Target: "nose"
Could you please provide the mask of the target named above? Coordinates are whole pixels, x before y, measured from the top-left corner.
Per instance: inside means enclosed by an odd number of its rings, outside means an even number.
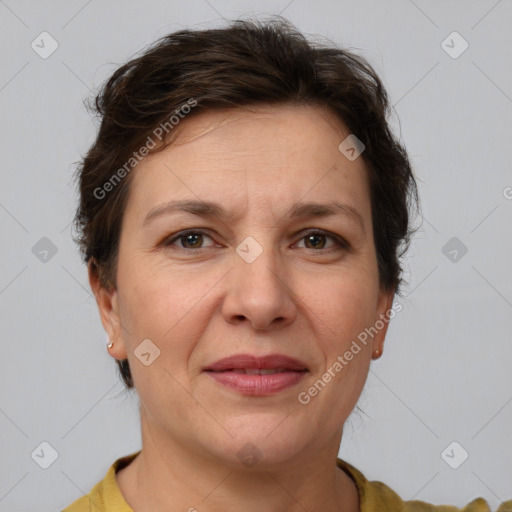
[[[234,254],[234,268],[228,273],[227,291],[222,307],[222,313],[226,323],[233,324],[249,323],[255,331],[269,331],[281,329],[293,323],[297,315],[296,300],[292,284],[282,261],[276,251],[269,247],[265,247],[262,252],[254,261],[250,262],[237,253]]]

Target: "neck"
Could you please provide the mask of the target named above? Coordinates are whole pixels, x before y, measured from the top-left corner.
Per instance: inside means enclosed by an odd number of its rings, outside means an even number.
[[[319,451],[317,446],[285,462],[271,464],[263,459],[251,467],[219,459],[213,455],[189,446],[183,442],[179,443],[151,422],[142,420],[143,449],[133,462],[116,474],[118,485],[126,501],[134,511],[149,510],[153,512],[197,512],[205,509],[211,512],[234,512],[242,509],[246,512],[302,512],[306,510],[321,510],[325,512],[359,512],[359,499],[355,484],[347,474],[336,466],[337,449],[341,440],[341,434]]]

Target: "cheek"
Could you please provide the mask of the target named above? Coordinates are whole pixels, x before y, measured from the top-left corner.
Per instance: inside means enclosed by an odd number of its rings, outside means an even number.
[[[330,350],[342,350],[367,327],[372,324],[375,318],[375,310],[377,295],[376,287],[374,281],[362,272],[349,271],[335,275],[331,275],[325,285],[316,289],[317,300],[310,303],[315,315],[319,319],[318,323],[319,327],[324,326]]]
[[[315,323],[318,329],[316,336],[317,346],[322,355],[323,365],[318,368],[314,379],[308,385],[313,386],[303,390],[306,394],[301,397],[306,401],[309,397],[312,416],[322,417],[334,429],[338,428],[339,424],[344,423],[356,404],[366,381],[371,359],[371,342],[362,343],[358,337],[373,320],[374,310],[373,306],[375,298],[371,292],[372,288],[368,282],[363,285],[346,280],[332,283],[328,293],[323,295],[323,301],[316,304],[316,309],[310,317],[316,317]]]
[[[149,258],[146,262],[134,261],[120,272],[120,280],[124,284],[122,292],[125,306],[124,314],[130,320],[136,331],[146,330],[146,336],[153,335],[157,339],[161,339],[172,330],[176,329],[184,318],[199,306],[217,280],[215,276],[202,274],[200,270],[195,272],[177,265],[171,266],[165,260],[152,263]]]
[[[131,269],[128,265],[120,271],[119,283],[123,284],[122,292],[121,319],[128,352],[128,357],[137,389],[150,385],[156,390],[160,386],[159,379],[166,381],[174,377],[186,387],[189,378],[188,371],[189,361],[196,345],[206,329],[212,313],[212,288],[222,275],[215,276],[184,271],[178,267],[172,269],[167,265],[159,265],[152,269],[147,265],[141,265],[135,269],[135,261]],[[137,348],[144,339],[152,340],[160,352],[154,363],[146,367],[137,360]]]
[[[365,329],[372,325],[375,320],[378,284],[375,275],[360,269],[358,271],[348,272],[331,281],[331,285],[325,302],[317,313],[330,328],[329,336],[323,348],[326,361],[325,371],[335,375],[332,379],[329,386],[327,403],[335,404],[343,415],[352,409],[356,404],[367,377],[371,358],[371,338],[364,339]]]

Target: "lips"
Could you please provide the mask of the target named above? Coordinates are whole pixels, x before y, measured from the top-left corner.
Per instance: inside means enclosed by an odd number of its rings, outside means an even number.
[[[274,354],[258,357],[248,354],[238,354],[217,361],[203,369],[204,373],[226,388],[239,394],[253,396],[267,396],[275,394],[297,385],[309,371],[307,367],[302,361],[280,354]]]
[[[308,370],[306,364],[299,360],[291,357],[279,354],[274,354],[258,357],[248,354],[239,354],[221,359],[206,367],[203,371],[220,372],[233,371],[231,372],[253,375],[270,375],[276,373],[291,371],[295,371],[300,372]]]
[[[243,368],[245,369],[233,368],[235,369],[224,370],[221,372],[230,372],[249,375],[271,375],[277,373],[281,373],[287,371],[297,371],[295,370],[289,370],[282,368],[277,369],[271,368],[264,368],[260,369],[256,368]]]

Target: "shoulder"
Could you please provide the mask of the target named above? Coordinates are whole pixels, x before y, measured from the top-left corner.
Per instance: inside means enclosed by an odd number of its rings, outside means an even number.
[[[104,478],[94,486],[88,494],[83,496],[75,501],[61,512],[89,512],[92,510],[98,510],[105,511],[116,510],[116,512],[133,512],[124,499],[117,485],[115,476],[116,472],[130,463],[141,452],[139,451],[116,460],[109,468]]]
[[[62,512],[91,512],[93,503],[98,510],[105,510],[105,506],[103,498],[104,493],[103,490],[103,481],[98,482],[88,494],[83,496],[75,501],[63,510]]]
[[[350,464],[338,458],[337,465],[349,475],[355,483],[359,494],[361,512],[388,512],[400,510],[402,512],[492,512],[487,502],[481,498],[477,498],[462,508],[446,505],[434,505],[419,500],[405,501],[401,499],[399,495],[382,482],[376,481],[368,481],[362,473]],[[496,512],[512,512],[512,501],[508,501],[501,504]]]

